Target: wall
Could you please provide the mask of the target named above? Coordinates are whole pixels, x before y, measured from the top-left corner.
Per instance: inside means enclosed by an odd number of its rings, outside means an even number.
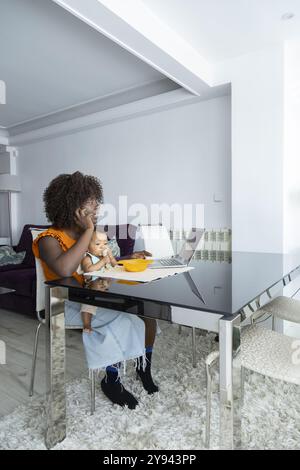
[[[218,74],[220,83],[232,82],[232,215],[233,247],[234,251],[269,252],[282,252],[283,246],[283,99],[283,51],[281,47],[276,47],[242,56],[218,65]]]
[[[231,114],[230,97],[226,96],[124,121],[101,127],[20,147],[18,161],[23,193],[19,198],[18,234],[25,223],[40,223],[44,221],[42,202],[42,194],[49,181],[58,174],[77,170],[100,177],[103,183],[106,203],[118,204],[118,195],[127,195],[129,204],[142,203],[148,206],[152,203],[205,203],[205,226],[210,227],[222,227],[231,225],[231,145],[230,138]],[[214,194],[223,199],[221,203],[213,202]]]
[[[7,193],[1,193],[0,191],[0,238],[3,237],[8,237],[9,235],[9,228],[8,209],[8,198]]]
[[[300,245],[300,131],[300,41],[288,41],[285,45],[285,52],[284,73],[285,80],[284,89],[285,97],[284,102],[285,106],[284,111],[284,251],[290,253],[295,251],[299,251]]]

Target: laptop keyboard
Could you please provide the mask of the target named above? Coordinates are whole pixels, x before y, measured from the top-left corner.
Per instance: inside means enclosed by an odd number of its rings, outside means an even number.
[[[175,259],[162,259],[161,261],[160,259],[160,264],[164,266],[178,266],[180,263]]]

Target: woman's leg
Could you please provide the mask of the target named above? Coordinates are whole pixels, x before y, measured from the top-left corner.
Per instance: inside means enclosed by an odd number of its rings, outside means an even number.
[[[145,324],[139,317],[129,314],[103,308],[98,308],[96,314],[92,318],[92,334],[83,334],[83,342],[87,361],[89,368],[93,370],[106,368],[106,376],[101,382],[101,387],[104,394],[114,403],[134,409],[138,403],[135,397],[125,389],[121,382],[119,375],[119,361],[124,361],[135,358],[144,353],[145,347]],[[80,304],[67,301],[65,306],[66,316],[66,324],[76,326],[82,327],[81,308]],[[108,364],[112,364],[111,366],[107,367]]]
[[[152,347],[152,349],[154,344],[156,333],[157,324],[156,326],[156,320],[147,318],[142,318],[145,324],[145,344],[146,348],[148,347]]]
[[[137,368],[137,373],[141,380],[144,388],[148,393],[148,394],[152,394],[159,391],[159,389],[153,381],[151,373],[152,352],[156,334],[156,329],[157,327],[156,320],[147,318],[142,318],[145,324],[145,341],[146,363],[145,370],[143,370],[142,363],[143,358],[141,357],[139,358]]]

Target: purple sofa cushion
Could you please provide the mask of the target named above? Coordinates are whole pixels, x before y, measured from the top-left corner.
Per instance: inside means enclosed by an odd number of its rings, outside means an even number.
[[[26,314],[35,314],[36,308],[35,300],[35,296],[31,297],[23,296],[12,293],[8,294],[0,295],[0,305],[1,309],[12,311],[19,313]]]
[[[31,296],[35,295],[35,283],[36,277],[35,270],[31,268],[26,269],[19,269],[16,273],[14,270],[0,273],[0,283],[1,287],[5,287],[10,288],[15,290],[18,295],[31,297]]]
[[[0,267],[0,275],[5,272],[5,273],[9,271],[18,271],[21,269],[26,269],[31,268],[32,270],[32,267],[24,264],[24,262],[21,264],[16,265],[12,264],[9,264],[1,266]]]

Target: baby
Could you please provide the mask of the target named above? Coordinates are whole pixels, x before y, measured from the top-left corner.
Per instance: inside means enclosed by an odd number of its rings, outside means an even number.
[[[99,271],[112,268],[111,267],[116,267],[118,263],[112,254],[111,250],[108,245],[108,241],[107,236],[104,232],[95,231],[89,244],[88,251],[82,261],[81,265],[83,272],[87,273],[88,272]],[[88,305],[83,305],[81,309],[82,318],[83,324],[83,331],[86,333],[92,333],[91,325],[91,321],[92,315],[95,315],[96,311],[96,307]]]

